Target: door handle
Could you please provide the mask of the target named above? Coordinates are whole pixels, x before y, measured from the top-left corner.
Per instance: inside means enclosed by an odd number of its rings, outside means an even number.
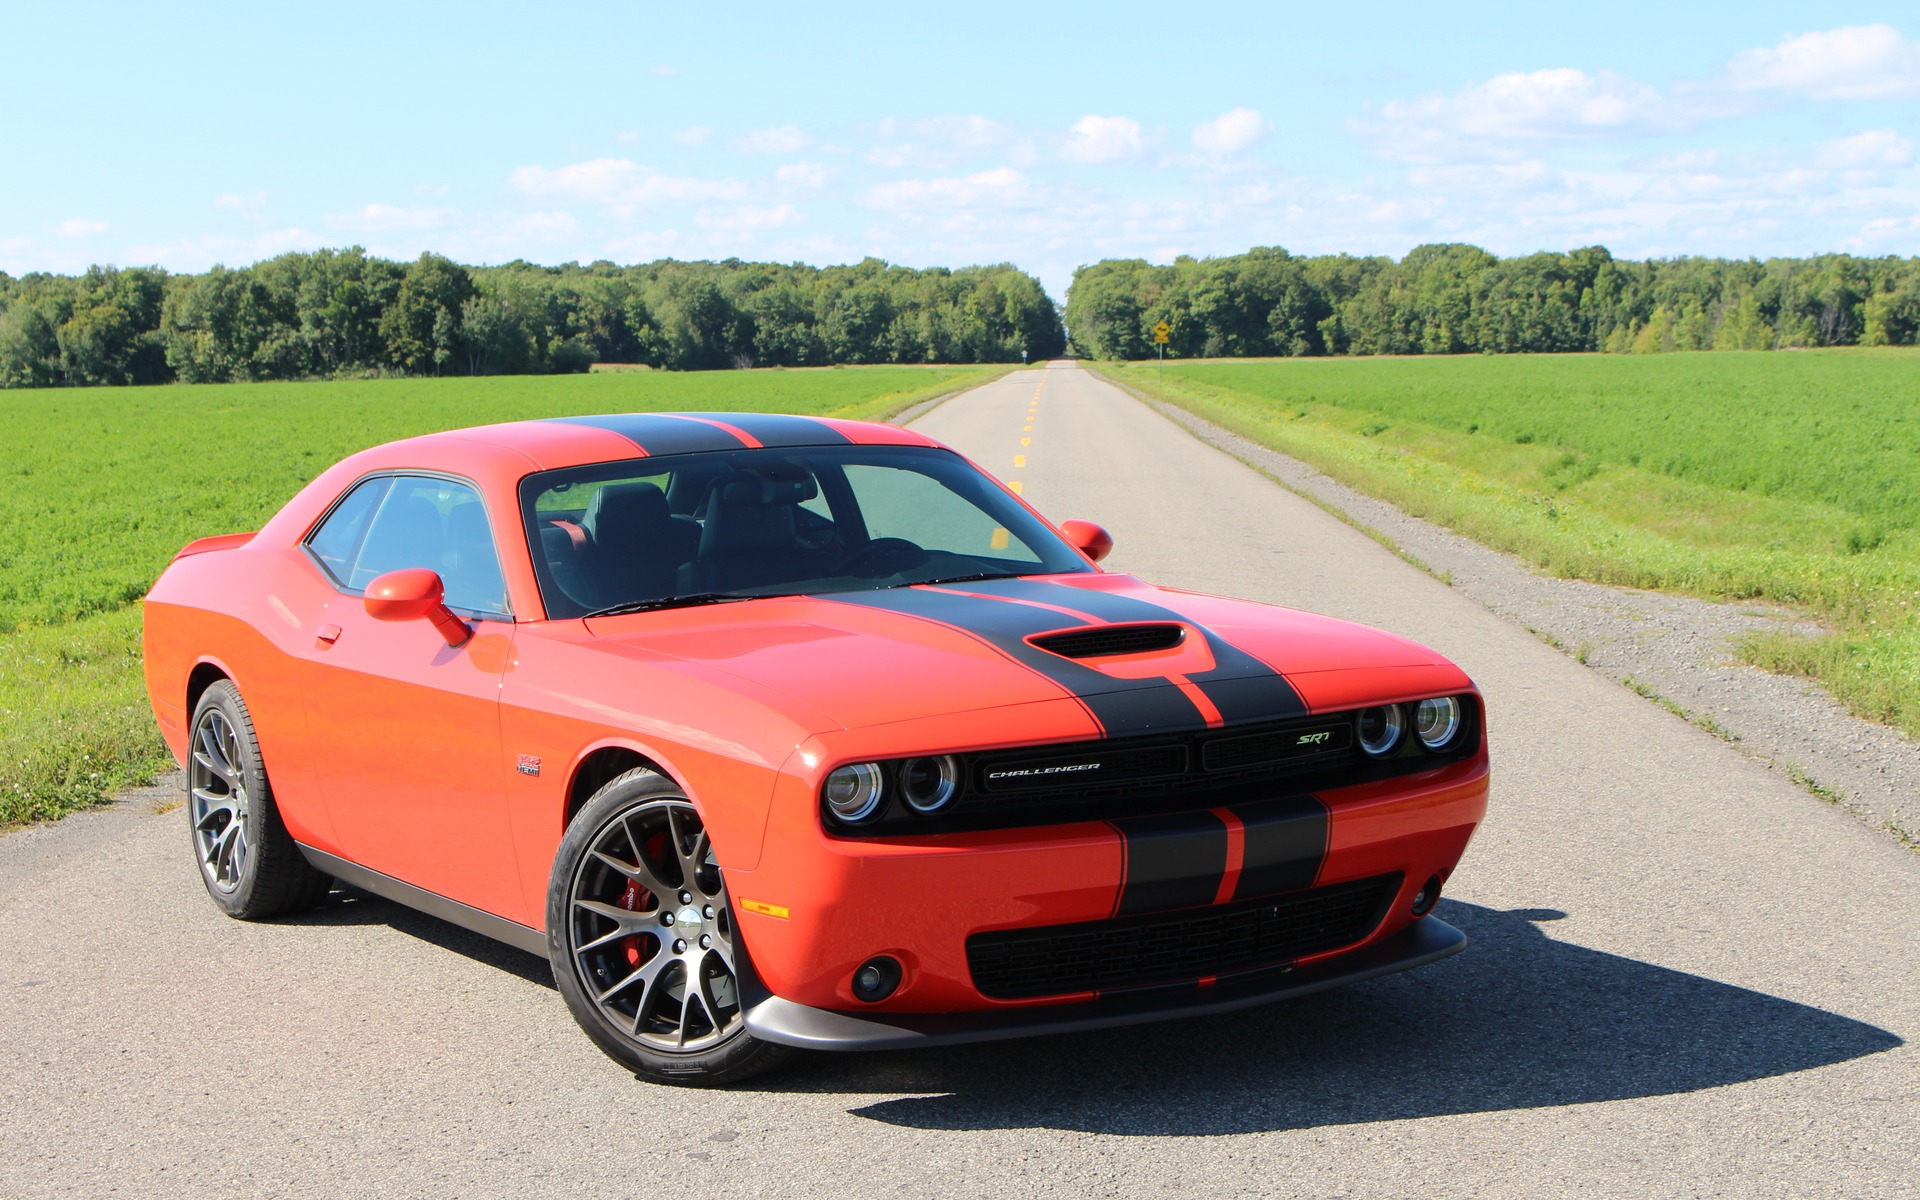
[[[332,646],[341,635],[342,631],[340,626],[333,624],[327,624],[320,627],[316,635],[317,641],[323,646]]]

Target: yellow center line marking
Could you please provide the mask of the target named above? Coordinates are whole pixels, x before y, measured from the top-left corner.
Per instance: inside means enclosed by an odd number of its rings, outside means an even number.
[[[1015,468],[1024,468],[1026,465],[1026,459],[1025,455],[1015,455],[1013,459]]]
[[[1030,424],[1023,426],[1023,432],[1031,433],[1033,426]]]
[[[1021,494],[1024,485],[1019,481],[1009,481],[1008,485],[1011,491],[1016,494]]]
[[[1009,547],[1009,531],[1004,528],[997,527],[993,530],[990,540],[990,548],[994,550],[1003,550]]]
[[[1024,437],[1019,441],[1021,441],[1021,445],[1025,446],[1030,445],[1031,439],[1028,437]]]

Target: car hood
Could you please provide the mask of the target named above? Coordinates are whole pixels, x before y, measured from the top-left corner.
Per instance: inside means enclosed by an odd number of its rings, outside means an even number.
[[[849,729],[1072,697],[1110,736],[1297,715],[1315,708],[1301,693],[1301,681],[1318,673],[1434,668],[1445,661],[1411,642],[1365,626],[1263,604],[1153,587],[1131,576],[1104,573],[986,581],[744,601],[592,619],[586,625],[596,638],[720,670],[792,697]],[[1057,632],[1081,637],[1045,648]]]

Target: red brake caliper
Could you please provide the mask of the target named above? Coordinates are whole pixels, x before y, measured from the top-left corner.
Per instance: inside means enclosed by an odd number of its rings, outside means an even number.
[[[648,905],[651,895],[649,891],[639,886],[636,881],[629,879],[620,900],[621,907],[630,912],[639,911]],[[641,935],[634,935],[624,941],[624,950],[630,967],[636,967],[641,963],[643,949]]]

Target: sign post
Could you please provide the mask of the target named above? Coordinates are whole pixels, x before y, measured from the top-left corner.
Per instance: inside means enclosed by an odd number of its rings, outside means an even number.
[[[1153,331],[1157,355],[1157,382],[1163,382],[1164,376],[1164,349],[1169,341],[1171,326],[1163,319],[1154,326]]]

